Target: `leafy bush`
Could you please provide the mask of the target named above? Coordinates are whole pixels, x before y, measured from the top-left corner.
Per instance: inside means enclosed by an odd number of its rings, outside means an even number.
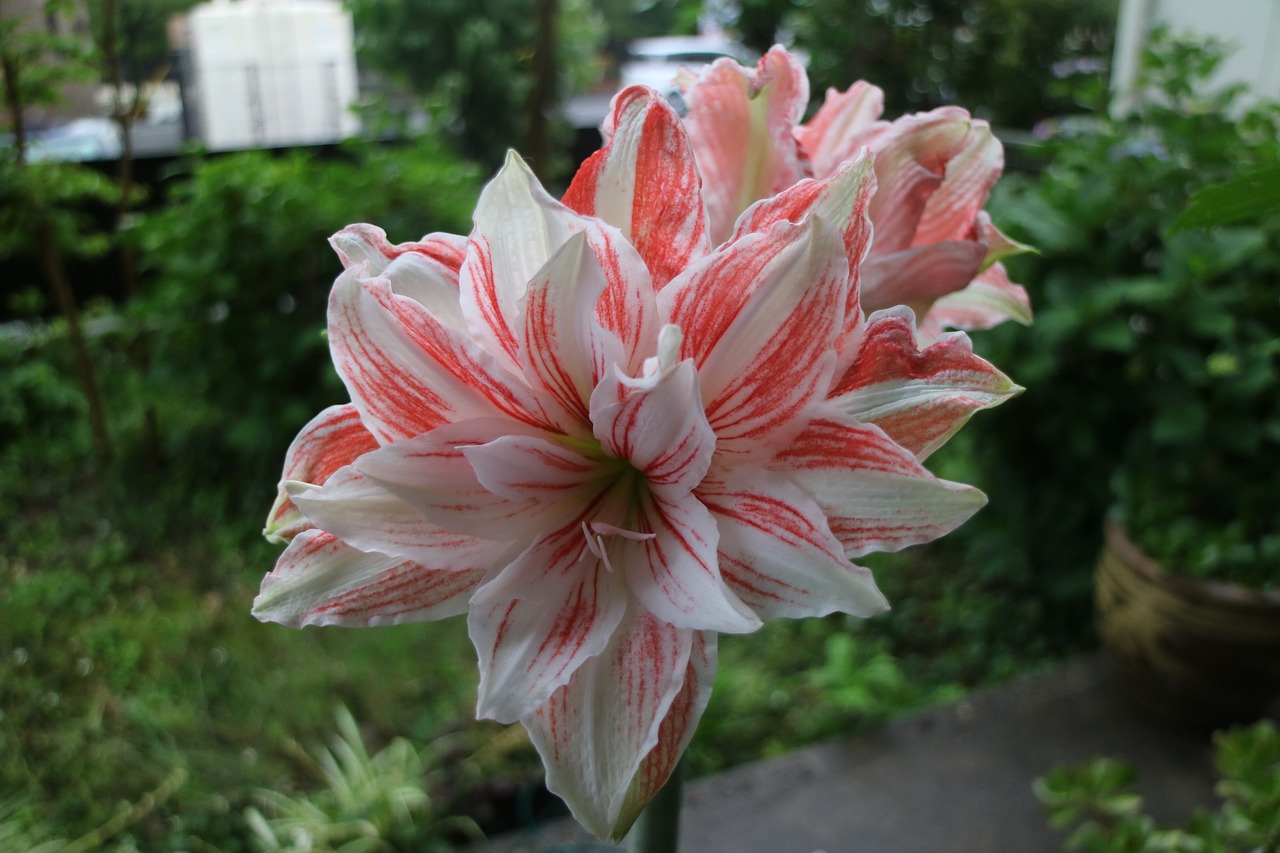
[[[1098,79],[1110,56],[1118,3],[1114,0],[988,0],[980,3],[956,3],[949,0],[746,0],[740,27],[748,36],[762,28],[761,17],[771,21],[765,29],[773,39],[775,26],[794,35],[796,45],[810,53],[809,71],[817,98],[829,85],[844,89],[852,80],[865,79],[885,89],[888,115],[957,103],[998,125],[1026,128],[1042,118],[1075,109],[1081,81]],[[767,48],[758,35],[752,40],[759,49]]]
[[[1273,851],[1280,845],[1280,730],[1269,720],[1246,727],[1220,732],[1215,737],[1217,764],[1221,779],[1216,790],[1224,801],[1218,812],[1197,811],[1182,829],[1163,828],[1142,811],[1142,799],[1132,788],[1136,774],[1133,766],[1105,757],[1080,764],[1056,768],[1034,784],[1052,825],[1062,830],[1074,827],[1063,849],[1105,853],[1229,853],[1233,851]]]
[[[23,809],[60,836],[90,838],[104,827],[113,831],[103,849],[188,849],[199,840],[230,852],[246,849],[248,829],[227,818],[248,804],[250,788],[286,786],[295,772],[279,744],[320,735],[334,700],[345,701],[379,728],[428,737],[471,711],[469,643],[461,626],[423,626],[360,637],[260,631],[247,614],[253,590],[276,554],[259,536],[285,446],[313,411],[345,397],[323,354],[325,298],[339,265],[324,239],[354,218],[386,222],[395,240],[417,238],[422,227],[466,231],[480,180],[475,169],[425,141],[403,148],[355,147],[336,159],[257,153],[191,161],[189,178],[176,182],[166,208],[138,215],[128,235],[141,250],[146,294],[131,305],[92,304],[84,312],[87,345],[101,379],[117,453],[109,464],[94,460],[65,321],[34,318],[0,332],[0,575],[0,798],[19,793],[32,805]],[[163,454],[150,459],[143,438],[148,409],[156,414]],[[141,341],[148,354],[146,371],[133,356]],[[35,831],[14,817],[4,831]],[[423,687],[424,672],[451,689]]]
[[[1086,625],[1092,567],[1100,550],[1102,521],[1118,492],[1124,520],[1138,530],[1140,544],[1167,564],[1244,566],[1246,554],[1277,521],[1274,502],[1265,498],[1280,467],[1276,338],[1280,336],[1276,290],[1280,269],[1280,222],[1167,234],[1193,190],[1278,160],[1280,115],[1272,104],[1245,105],[1235,90],[1206,94],[1203,84],[1221,53],[1210,47],[1164,38],[1145,58],[1143,83],[1148,95],[1133,114],[1110,119],[1100,110],[1093,118],[1057,123],[1041,147],[1048,164],[1038,177],[1013,176],[996,189],[991,212],[1017,238],[1037,246],[1041,253],[1009,262],[1015,279],[1027,283],[1037,315],[1032,334],[1000,328],[974,337],[977,348],[1029,389],[1013,406],[993,411],[960,436],[951,458],[980,469],[969,475],[989,492],[993,504],[957,534],[966,559],[1045,604],[1046,630],[1070,639]],[[1188,533],[1166,523],[1200,507],[1206,502],[1217,513]],[[1205,537],[1204,529],[1226,516],[1248,518],[1231,530]]]
[[[498,168],[508,146],[516,145],[525,149],[539,59],[537,55],[538,15],[547,8],[531,0],[400,0],[394,4],[377,0],[350,0],[361,66],[382,73],[387,81],[427,100],[433,107],[435,126],[463,152],[490,168]],[[550,85],[562,96],[593,83],[599,72],[595,59],[605,28],[593,5],[585,0],[562,0],[556,5]]]
[[[153,367],[141,391],[143,403],[155,408],[170,459],[178,460],[189,487],[208,482],[271,484],[287,443],[313,412],[346,397],[325,356],[324,319],[329,289],[341,265],[326,245],[327,237],[352,221],[384,222],[394,240],[417,239],[422,228],[466,233],[479,184],[478,170],[446,153],[439,144],[424,140],[407,149],[355,147],[340,159],[324,160],[299,152],[278,157],[254,151],[196,163],[188,180],[176,186],[167,206],[140,219],[133,232],[149,283],[148,296],[127,307],[132,327],[147,334]],[[262,511],[265,492],[253,491],[246,501]]]

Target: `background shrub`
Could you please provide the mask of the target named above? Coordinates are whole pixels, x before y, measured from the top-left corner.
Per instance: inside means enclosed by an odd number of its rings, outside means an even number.
[[[1207,446],[1221,450],[1220,463],[1235,472],[1233,491],[1267,489],[1280,427],[1274,395],[1257,395],[1257,382],[1274,382],[1278,363],[1273,342],[1280,333],[1275,295],[1280,284],[1280,227],[1274,222],[1209,231],[1167,232],[1193,190],[1277,160],[1280,113],[1270,104],[1245,105],[1238,90],[1206,93],[1203,83],[1221,54],[1216,48],[1162,38],[1145,58],[1144,82],[1149,94],[1133,114],[1110,119],[1101,108],[1088,120],[1065,121],[1043,128],[1045,168],[1038,176],[1010,176],[1000,183],[990,208],[995,221],[1040,252],[1010,261],[1011,273],[1030,290],[1037,317],[1031,330],[1001,328],[974,335],[976,347],[1028,389],[1017,401],[976,419],[943,454],[991,494],[991,505],[957,533],[958,557],[1044,607],[1046,635],[1068,641],[1087,627],[1092,568],[1100,550],[1103,519],[1119,487],[1137,492],[1135,504],[1146,512],[1168,497],[1145,475],[1180,471],[1178,479],[1229,515],[1239,511],[1238,494],[1213,494],[1197,466]],[[1138,478],[1116,482],[1117,468],[1142,452]],[[1156,526],[1153,547],[1173,540],[1171,528]]]
[[[304,153],[247,152],[193,163],[188,180],[177,184],[167,206],[142,217],[131,233],[143,257],[148,295],[127,308],[129,327],[142,331],[149,343],[152,367],[141,386],[139,402],[156,408],[165,459],[191,485],[217,481],[242,490],[241,507],[263,508],[262,484],[273,482],[291,436],[322,407],[347,399],[328,358],[324,329],[328,291],[341,266],[325,240],[350,222],[374,222],[384,227],[394,242],[419,238],[426,229],[467,233],[480,179],[478,169],[457,159],[429,139],[408,146],[389,148],[355,145],[329,160]]]
[[[1084,81],[1101,79],[1111,56],[1118,0],[986,0],[958,3],[947,0],[743,0],[736,27],[748,44],[763,52],[778,38],[788,38],[809,55],[808,67],[813,97],[820,100],[828,86],[843,90],[861,78],[884,88],[889,117],[955,103],[1000,126],[1028,128],[1042,118],[1077,110]]]

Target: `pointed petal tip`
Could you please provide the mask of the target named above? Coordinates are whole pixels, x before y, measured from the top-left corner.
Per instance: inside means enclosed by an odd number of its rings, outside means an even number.
[[[276,586],[272,581],[271,575],[267,575],[258,594],[254,598],[251,607],[251,615],[261,623],[273,623],[292,628],[299,628],[303,625],[299,620],[297,614],[290,612],[285,597],[277,590],[272,588]]]
[[[532,177],[534,173],[526,160],[514,148],[508,149],[502,166],[497,174],[501,175],[509,169],[516,170],[522,174],[527,176]]]
[[[964,516],[955,523],[957,527],[974,514],[988,504],[989,498],[985,492],[975,486],[949,481],[939,481],[945,486],[955,492],[960,498],[957,502],[957,516]]]
[[[870,594],[861,611],[850,614],[860,618],[872,618],[892,610],[891,603],[873,580],[869,589],[864,591]]]
[[[265,540],[273,544],[282,545],[287,545],[290,540],[279,532],[280,526],[269,524],[263,528],[262,533]]]

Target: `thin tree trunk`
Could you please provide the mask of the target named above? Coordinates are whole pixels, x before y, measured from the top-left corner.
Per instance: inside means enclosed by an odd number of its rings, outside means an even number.
[[[10,54],[2,54],[0,58],[0,68],[3,72],[5,83],[5,96],[13,131],[13,146],[18,165],[25,165],[27,145],[25,123],[19,86],[19,69],[17,61]]]
[[[66,273],[54,226],[40,200],[28,184],[23,188],[29,195],[30,214],[34,228],[39,259],[46,282],[60,311],[67,323],[69,342],[72,348],[77,376],[88,407],[90,428],[94,446],[99,458],[106,460],[112,453],[104,406],[97,379],[97,373],[88,349],[73,291]],[[18,60],[11,54],[0,55],[0,67],[4,71],[6,104],[14,132],[14,149],[18,168],[26,173],[27,144],[20,85],[21,66]]]
[[[100,48],[114,92],[113,116],[121,134],[122,150],[117,162],[117,186],[119,193],[115,214],[115,232],[118,238],[123,231],[131,214],[135,184],[132,131],[141,101],[141,87],[136,82],[132,100],[125,104],[125,82],[119,48],[119,0],[104,0],[103,11],[104,17]],[[125,302],[133,302],[138,295],[136,255],[130,240],[117,240],[116,248]],[[148,404],[144,412],[141,441],[146,464],[153,470],[160,466],[159,433],[155,406]],[[128,348],[130,364],[141,374],[148,374],[150,367],[150,356],[146,329],[141,329]]]
[[[90,356],[73,292],[65,270],[53,226],[43,217],[36,225],[38,250],[42,269],[59,309],[67,323],[68,338],[71,345],[77,374],[87,403],[91,433],[96,451],[100,458],[107,458],[112,454],[104,407],[97,380],[96,369]]]
[[[537,0],[537,28],[534,55],[534,84],[530,96],[527,150],[532,168],[541,180],[546,181],[551,170],[548,119],[548,113],[554,101],[555,91],[555,68],[557,0]]]
[[[124,104],[125,82],[118,49],[118,0],[104,0],[102,41],[100,46],[103,60],[108,72],[114,93],[113,117],[121,134],[122,150],[117,162],[117,180],[119,195],[116,211],[116,232],[123,228],[131,211],[134,186],[134,161],[132,131],[141,97],[140,91],[136,89],[130,103]],[[122,282],[126,299],[132,299],[136,294],[136,266],[131,246],[126,243],[119,246]]]

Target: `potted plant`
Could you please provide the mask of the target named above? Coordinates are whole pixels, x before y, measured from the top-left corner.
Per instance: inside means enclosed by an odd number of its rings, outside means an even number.
[[[1026,281],[1038,307],[1036,351],[1028,350],[1016,375],[1029,387],[1018,423],[996,424],[1007,429],[1003,466],[985,480],[994,495],[1013,474],[1000,475],[1017,464],[1037,477],[1026,486],[1025,504],[1037,527],[991,540],[1049,553],[1034,565],[1046,587],[1081,576],[1088,551],[1103,553],[1095,578],[1100,637],[1125,688],[1143,708],[1168,720],[1203,728],[1260,716],[1280,691],[1280,364],[1280,213],[1266,208],[1280,184],[1280,106],[1244,99],[1239,89],[1208,92],[1205,82],[1222,56],[1215,47],[1158,36],[1145,59],[1145,94],[1132,114],[1061,123],[1047,130],[1043,150],[1050,158],[1043,172],[995,201],[1000,220],[1025,223],[1013,236],[1039,246],[1042,254],[1012,272]],[[1235,179],[1227,188],[1245,206],[1219,205],[1195,227],[1173,227],[1195,189]],[[1020,363],[1018,354],[1000,350],[983,353],[1009,365]]]
[[[1097,575],[1098,626],[1123,685],[1150,715],[1208,728],[1261,717],[1280,696],[1280,505],[1273,496],[1280,470],[1280,276],[1276,275],[1277,211],[1258,208],[1245,227],[1184,237],[1176,227],[1168,240],[1172,293],[1133,318],[1145,338],[1144,358],[1133,363],[1151,418],[1132,428],[1112,481],[1115,496]],[[1280,182],[1280,171],[1273,166],[1222,187],[1222,200],[1229,202],[1233,191],[1246,202],[1258,200],[1252,175],[1267,175]],[[1231,216],[1229,203],[1201,218],[1206,225]]]
[[[1096,597],[1101,637],[1125,691],[1147,714],[1174,723],[1206,729],[1257,718],[1279,708],[1280,692],[1280,504],[1273,495],[1280,475],[1280,204],[1273,181],[1280,181],[1275,106],[1263,105],[1241,114],[1241,149],[1249,149],[1246,130],[1273,129],[1251,152],[1266,164],[1206,191],[1166,230],[1159,278],[1134,282],[1130,325],[1138,342],[1128,366],[1138,400],[1149,416],[1130,427],[1111,481],[1114,497],[1097,572]],[[1183,122],[1196,114],[1174,101]],[[1235,103],[1225,100],[1216,106],[1228,114]]]

